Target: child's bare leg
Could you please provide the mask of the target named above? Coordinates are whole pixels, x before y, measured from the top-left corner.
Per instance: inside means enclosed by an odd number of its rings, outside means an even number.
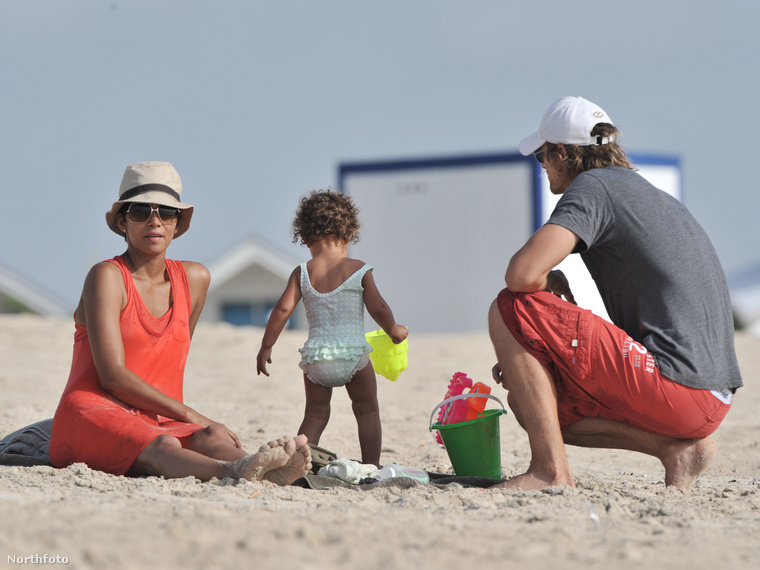
[[[328,423],[331,411],[330,405],[332,393],[332,389],[316,384],[308,379],[304,373],[305,399],[306,399],[304,417],[297,433],[306,435],[309,442],[318,445],[322,434]]]
[[[372,364],[368,363],[364,368],[356,372],[353,378],[346,386],[347,392],[352,402],[352,408],[357,421],[358,432],[363,464],[373,464],[380,468],[380,459],[382,440],[382,432],[377,395],[377,386],[375,372]]]

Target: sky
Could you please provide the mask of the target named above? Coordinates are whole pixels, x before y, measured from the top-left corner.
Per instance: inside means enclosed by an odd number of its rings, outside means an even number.
[[[291,243],[289,230],[299,196],[313,189],[336,186],[338,165],[345,162],[418,158],[516,151],[519,140],[535,131],[547,106],[564,95],[583,96],[604,108],[622,132],[622,143],[629,153],[658,153],[681,157],[684,202],[707,231],[729,277],[760,264],[757,234],[760,197],[751,165],[757,162],[760,115],[760,3],[743,0],[584,0],[564,1],[459,0],[215,0],[0,0],[0,194],[4,210],[0,226],[0,262],[75,307],[88,268],[125,250],[124,240],[106,228],[104,214],[117,198],[120,180],[127,164],[147,160],[170,161],[183,179],[183,201],[196,205],[191,230],[171,245],[168,256],[207,264],[253,233],[305,261],[309,252]]]

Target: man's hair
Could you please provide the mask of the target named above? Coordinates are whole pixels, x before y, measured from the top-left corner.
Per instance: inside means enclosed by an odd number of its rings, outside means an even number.
[[[623,149],[618,142],[619,132],[614,125],[607,123],[599,123],[592,129],[591,136],[607,138],[611,141],[605,144],[585,146],[569,145],[563,145],[566,151],[566,158],[561,164],[560,173],[566,176],[568,180],[572,180],[578,175],[589,170],[613,166],[619,166],[633,170],[637,170],[628,159]],[[547,156],[556,158],[560,155],[557,144],[547,142]]]

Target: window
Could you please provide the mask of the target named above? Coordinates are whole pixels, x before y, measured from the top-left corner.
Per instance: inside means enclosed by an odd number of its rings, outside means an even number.
[[[236,302],[224,303],[222,306],[222,320],[231,324],[239,326],[252,326],[265,327],[275,303],[270,301],[264,302]],[[291,328],[292,324],[292,317],[286,326],[286,328]]]

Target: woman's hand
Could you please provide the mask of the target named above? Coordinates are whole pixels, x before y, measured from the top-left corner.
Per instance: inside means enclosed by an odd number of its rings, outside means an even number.
[[[207,427],[211,426],[211,425],[215,426],[225,432],[237,449],[242,449],[242,445],[238,436],[228,428],[224,425],[220,423],[212,421]]]
[[[218,422],[214,421],[191,409],[190,409],[186,420],[190,423],[193,423],[199,425],[204,428],[215,427],[225,433],[226,433],[230,440],[237,448],[242,449],[242,445],[237,435],[224,425]]]

